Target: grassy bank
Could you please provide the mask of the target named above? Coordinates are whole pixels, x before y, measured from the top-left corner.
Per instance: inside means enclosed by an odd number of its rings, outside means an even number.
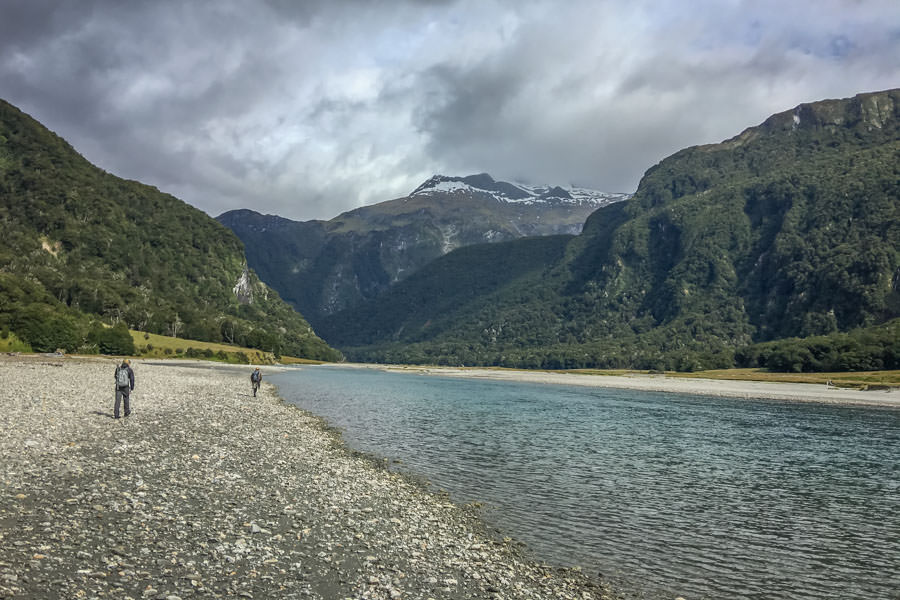
[[[186,358],[208,360],[233,364],[320,364],[322,362],[287,356],[277,356],[270,352],[228,344],[207,342],[166,336],[131,330],[132,338],[134,342],[136,354],[141,357],[152,358]]]
[[[728,369],[705,371],[694,373],[667,373],[667,375],[681,377],[699,377],[712,379],[797,383],[829,384],[839,387],[863,389],[873,389],[893,387],[900,387],[900,370],[882,371],[839,372],[821,373],[785,373],[771,372],[760,369]]]
[[[234,364],[320,364],[322,362],[289,356],[280,356],[257,349],[221,343],[216,343],[166,336],[133,330],[129,330],[134,344],[135,356],[146,358],[185,358],[205,360]],[[12,332],[4,331],[0,338],[0,353],[28,354],[34,352],[33,348],[27,343],[21,340]]]
[[[31,348],[28,344],[21,340],[12,332],[4,331],[4,335],[0,336],[0,352],[9,353],[25,353],[32,352]]]

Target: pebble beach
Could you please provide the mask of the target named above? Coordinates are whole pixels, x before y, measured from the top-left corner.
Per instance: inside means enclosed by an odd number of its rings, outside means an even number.
[[[0,598],[99,598],[175,600],[182,598],[287,598],[608,599],[616,596],[601,582],[575,570],[537,563],[521,545],[483,523],[476,507],[455,505],[446,495],[385,468],[383,461],[351,451],[320,419],[283,402],[265,380],[257,398],[250,393],[250,368],[133,361],[136,382],[130,418],[113,419],[115,360],[40,356],[0,357]]]

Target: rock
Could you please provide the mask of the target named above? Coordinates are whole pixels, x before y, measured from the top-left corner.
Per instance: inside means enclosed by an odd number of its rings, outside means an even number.
[[[138,362],[140,391],[133,399],[141,417],[124,425],[98,413],[98,399],[107,391],[113,361],[66,359],[60,368],[57,410],[51,420],[31,402],[43,393],[31,359],[0,357],[0,386],[0,479],[17,501],[0,504],[0,521],[19,525],[0,530],[0,597],[127,598],[170,600],[181,598],[322,598],[317,590],[329,589],[327,598],[426,598],[428,592],[453,600],[509,591],[509,598],[560,600],[564,598],[602,598],[602,588],[589,588],[585,576],[567,570],[545,580],[542,567],[521,559],[516,543],[503,544],[470,512],[343,446],[340,437],[317,419],[280,401],[274,394],[261,395],[253,403],[241,402],[236,391],[247,388],[241,371],[227,368],[201,369]],[[47,451],[22,453],[35,440]]]

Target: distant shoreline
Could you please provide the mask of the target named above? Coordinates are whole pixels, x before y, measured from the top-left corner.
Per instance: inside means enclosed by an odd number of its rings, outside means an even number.
[[[477,367],[457,367],[364,363],[323,363],[319,365],[263,365],[264,374],[295,371],[312,366],[331,368],[352,368],[437,376],[522,382],[556,385],[572,385],[590,387],[600,387],[692,395],[814,403],[833,405],[868,406],[900,409],[900,387],[883,390],[864,390],[810,383],[757,381],[736,379],[718,379],[660,374],[633,373],[616,375]],[[235,373],[244,371],[249,366],[194,359],[140,359],[143,364],[162,366],[181,366]],[[37,360],[51,358],[45,355],[27,354],[4,358],[8,360]],[[67,357],[83,360],[108,360],[108,357]]]
[[[900,389],[880,390],[857,390],[819,384],[710,379],[687,377],[673,377],[662,374],[598,375],[575,373],[465,367],[460,368],[433,366],[363,364],[359,363],[342,363],[333,366],[376,369],[391,372],[417,373],[426,375],[561,385],[573,385],[591,387],[603,387],[694,395],[817,403],[833,405],[857,405],[887,407],[900,409]]]

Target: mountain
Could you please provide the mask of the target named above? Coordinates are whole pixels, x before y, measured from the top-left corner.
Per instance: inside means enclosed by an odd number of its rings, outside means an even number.
[[[580,235],[546,240],[523,239],[492,247],[470,247],[439,258],[372,301],[333,315],[318,324],[321,335],[356,360],[547,367],[611,367],[686,368],[735,365],[735,351],[755,343],[786,338],[829,335],[882,324],[900,315],[900,89],[806,104],[778,114],[722,143],[686,148],[647,170],[633,198],[601,208],[591,215]]]
[[[631,194],[601,192],[585,188],[553,186],[537,187],[496,181],[487,173],[463,177],[451,177],[440,175],[435,175],[414,190],[409,196],[432,196],[444,193],[450,193],[491,196],[498,202],[503,203],[522,204],[587,206],[592,210],[611,203],[627,199]],[[580,229],[581,222],[575,221],[576,227],[566,233],[577,233]]]
[[[0,220],[4,236],[0,237],[0,328],[13,332],[39,350],[95,351],[106,325],[123,324],[135,329],[207,341],[225,341],[278,353],[325,359],[340,357],[310,330],[309,324],[248,268],[241,242],[233,233],[202,212],[153,187],[115,177],[90,164],[66,142],[11,105],[0,100]]]
[[[627,199],[629,194],[612,194],[571,187],[532,187],[496,181],[487,173],[465,177],[434,176],[405,197],[351,210],[328,221],[299,222],[246,210],[228,211],[216,218],[235,232],[245,245],[250,266],[315,325],[325,316],[378,296],[393,284],[404,279],[433,260],[457,248],[480,243],[506,241],[523,237],[580,232],[586,217],[599,207]]]

